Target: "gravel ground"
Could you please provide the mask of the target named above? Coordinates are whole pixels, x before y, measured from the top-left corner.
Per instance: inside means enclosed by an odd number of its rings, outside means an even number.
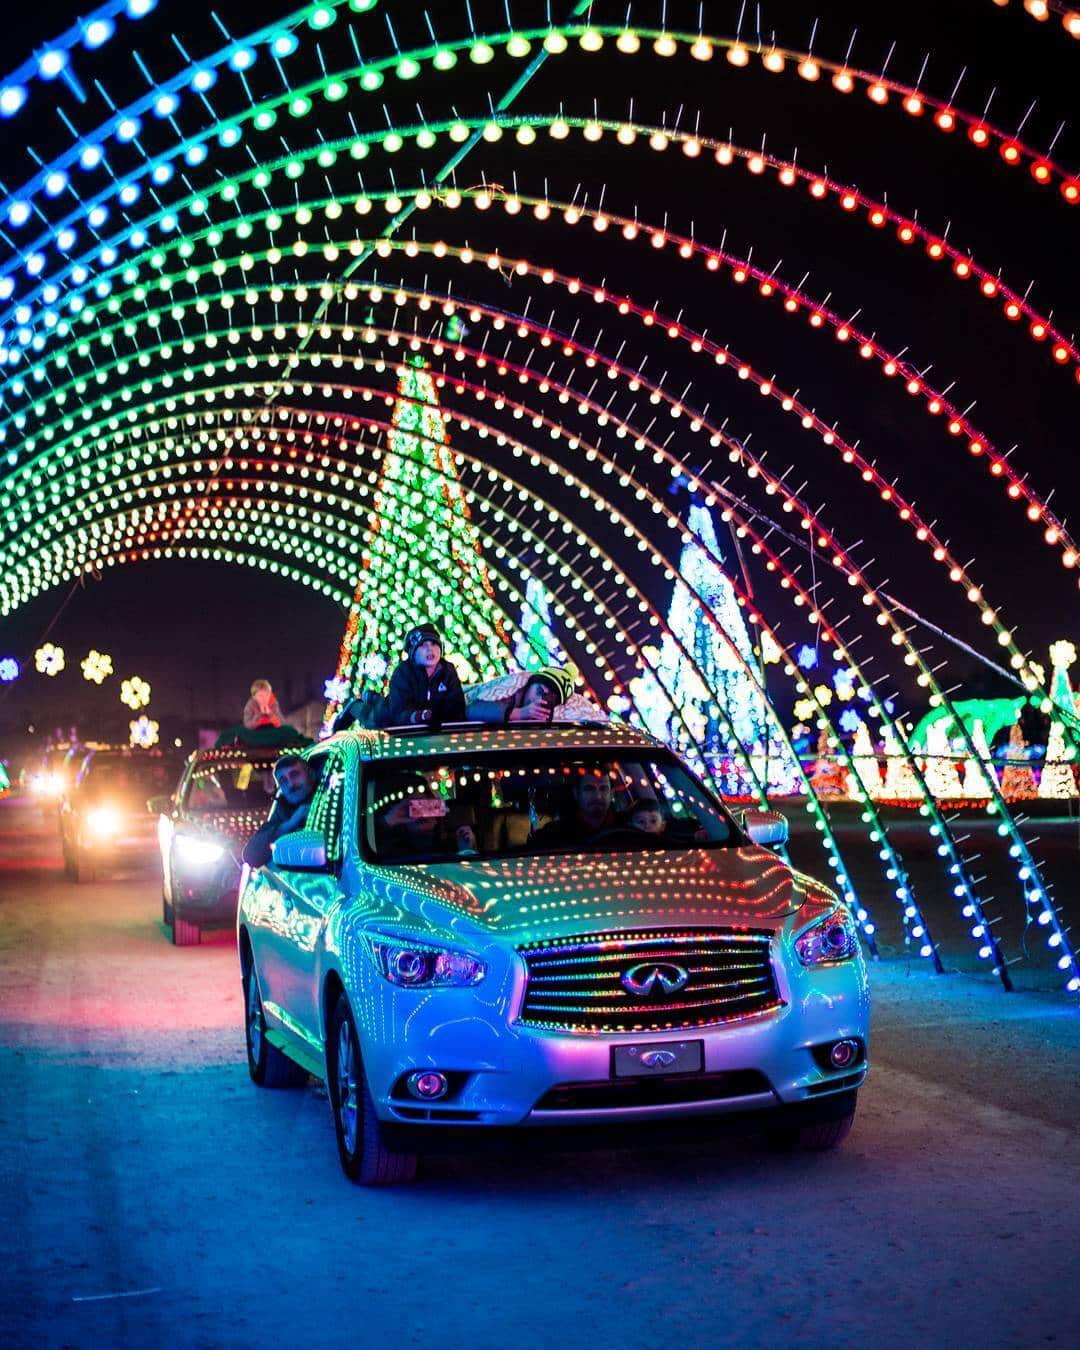
[[[903,959],[876,964],[872,1067],[851,1138],[833,1155],[775,1156],[754,1142],[717,1142],[661,1150],[431,1159],[413,1187],[372,1193],[348,1185],[338,1168],[328,1107],[320,1088],[261,1093],[246,1077],[237,964],[228,934],[191,949],[173,949],[161,930],[158,882],[151,871],[78,888],[63,881],[53,839],[23,806],[0,802],[0,1346],[323,1346],[330,1340],[499,1347],[632,1345],[931,1346],[1073,1344],[1080,1303],[1075,1276],[1080,1017],[1062,996],[1029,992],[1005,996],[988,980],[936,975]]]

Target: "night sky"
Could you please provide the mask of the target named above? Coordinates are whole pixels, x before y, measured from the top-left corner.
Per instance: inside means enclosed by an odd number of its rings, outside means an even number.
[[[912,355],[951,396],[1016,457],[1063,516],[1078,484],[1074,458],[1076,383],[986,301],[859,221],[769,181],[750,184],[745,169],[688,164],[680,155],[588,149],[578,140],[519,153],[512,144],[477,147],[458,180],[509,182],[516,168],[521,189],[570,198],[579,184],[593,204],[605,183],[605,208],[655,221],[739,251],[796,282],[808,271],[807,289]],[[979,153],[889,108],[813,90],[795,77],[691,62],[625,57],[549,60],[514,109],[623,116],[632,91],[636,118],[692,125],[700,112],[702,131],[789,155],[924,219],[1024,290],[1071,335],[1077,308],[1076,210],[989,151]],[[831,417],[940,524],[961,559],[977,558],[975,573],[1023,640],[1043,661],[1049,641],[1078,632],[1075,580],[983,469],[976,469],[902,389],[865,370],[840,345],[739,288],[640,246],[619,249],[583,228],[575,238],[521,219],[508,252],[557,259],[559,265],[701,324]],[[152,682],[154,715],[196,721],[238,718],[251,678],[266,675],[289,704],[316,694],[335,662],[344,614],[326,599],[261,573],[220,565],[174,561],[113,568],[43,595],[0,623],[0,652],[26,661],[45,634],[66,647],[71,666],[93,645],[112,654],[116,670]],[[992,92],[991,121],[1014,130],[1035,98],[1023,139],[1044,150],[1075,103],[1076,44],[1053,23],[1036,25],[1015,2],[1005,11],[984,0],[886,6],[842,2],[819,6],[788,1],[763,7],[762,33],[802,48],[819,13],[815,51],[839,61],[856,26],[852,65],[878,70],[895,39],[889,74],[913,81],[929,49],[925,90],[946,98],[965,68],[956,106],[980,112]],[[853,476],[772,405],[675,349],[645,343],[639,327],[619,331],[606,315],[605,348],[625,342],[624,365],[649,352],[647,370],[677,391],[693,379],[693,400],[730,419],[730,429],[792,473],[836,530],[889,593],[964,640],[992,653],[973,610],[952,596],[934,564],[910,545]],[[157,12],[110,43],[106,79],[116,101],[146,88],[127,51],[132,40],[152,70],[176,67],[168,35],[175,30],[194,57],[220,45],[206,8],[162,2]],[[80,729],[116,707],[116,690],[31,675],[0,691],[0,734],[80,717]],[[75,19],[79,6],[45,0],[4,14],[9,67]],[[417,96],[432,117],[476,90],[447,84],[445,96],[422,80],[416,90],[387,92],[389,115],[414,120]],[[273,7],[225,1],[215,11],[235,36],[274,17]],[[387,4],[401,45],[427,40],[419,6]],[[525,295],[476,271],[460,281],[509,310],[523,304]],[[29,174],[24,146],[13,136],[0,149],[0,176],[9,189]],[[469,215],[466,233],[479,249],[503,241],[507,219]],[[47,110],[18,122],[44,159],[58,143]],[[732,32],[740,6],[707,3],[705,30]],[[477,29],[504,27],[503,5],[474,3]],[[1076,131],[1066,127],[1053,152],[1066,166],[1080,159]],[[933,650],[964,679],[974,663],[937,639]],[[517,23],[544,22],[545,5],[519,1],[510,8]],[[697,6],[668,5],[671,27],[697,28]],[[462,27],[442,4],[431,10],[440,37]],[[659,4],[634,4],[635,22],[657,23]],[[595,18],[620,22],[626,6],[597,4]],[[497,95],[510,80],[504,65],[489,76]],[[586,312],[581,331],[592,341],[600,323]],[[741,35],[754,40],[754,5]]]

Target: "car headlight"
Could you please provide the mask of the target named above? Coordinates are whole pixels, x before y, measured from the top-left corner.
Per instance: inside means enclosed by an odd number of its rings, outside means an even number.
[[[857,930],[853,918],[845,908],[839,907],[809,927],[796,940],[794,946],[799,959],[805,965],[816,965],[847,960],[854,956],[858,950]]]
[[[225,850],[223,846],[212,841],[178,833],[175,838],[175,845],[178,856],[182,861],[197,865],[208,865],[218,861],[224,856]]]
[[[120,815],[113,807],[99,807],[91,810],[87,813],[86,820],[87,829],[92,833],[102,838],[116,833],[120,826]]]
[[[477,958],[463,952],[412,941],[368,937],[368,945],[379,973],[392,984],[408,988],[466,987],[478,984],[486,975],[486,965]]]

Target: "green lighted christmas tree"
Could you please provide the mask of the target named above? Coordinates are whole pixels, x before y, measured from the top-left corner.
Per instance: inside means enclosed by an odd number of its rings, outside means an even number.
[[[398,643],[407,629],[418,621],[434,621],[443,631],[448,650],[465,682],[488,678],[506,668],[510,646],[463,489],[457,476],[435,384],[421,357],[412,357],[398,369],[398,391],[379,480],[360,545],[358,581],[348,615],[335,676],[326,683],[327,708],[322,732],[326,734],[344,703],[367,687],[381,688]]]

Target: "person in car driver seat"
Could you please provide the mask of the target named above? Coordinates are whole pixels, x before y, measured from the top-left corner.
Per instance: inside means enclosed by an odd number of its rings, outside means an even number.
[[[387,699],[378,722],[382,726],[399,726],[409,724],[432,725],[465,720],[466,715],[464,695],[456,668],[442,657],[443,643],[441,633],[434,624],[419,624],[407,633],[404,645],[404,659],[395,669],[391,677]]]
[[[318,783],[318,779],[307,761],[296,755],[284,755],[275,763],[274,776],[279,788],[269,818],[252,837],[243,850],[243,860],[249,867],[261,867],[272,860],[272,844],[283,835],[302,828]]]

